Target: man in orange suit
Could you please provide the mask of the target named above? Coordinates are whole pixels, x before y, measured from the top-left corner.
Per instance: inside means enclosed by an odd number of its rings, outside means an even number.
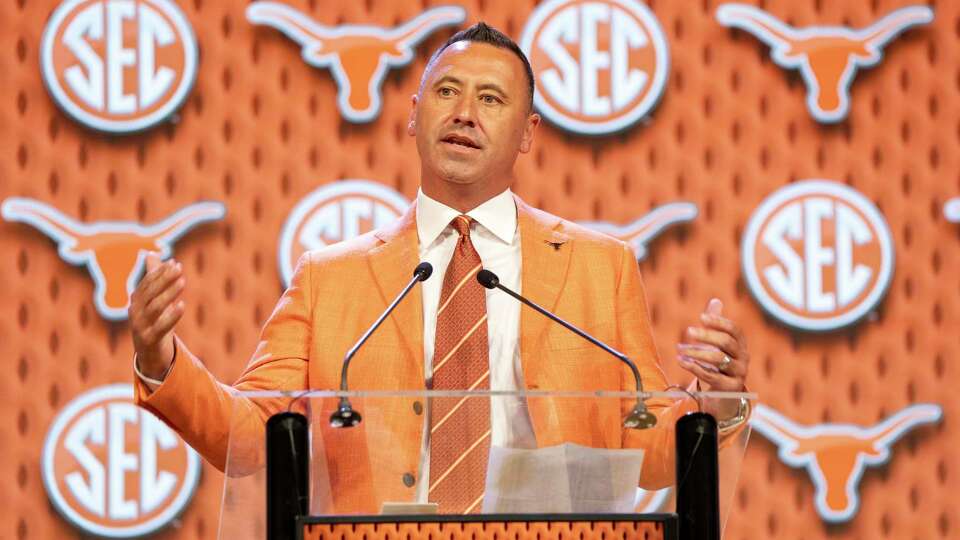
[[[239,380],[231,387],[218,382],[173,332],[185,309],[181,294],[186,283],[180,263],[148,258],[148,272],[132,296],[130,319],[135,348],[136,400],[172,426],[197,451],[221,470],[225,467],[228,439],[262,441],[264,423],[275,408],[243,400],[233,390],[338,389],[343,355],[405,285],[419,261],[431,262],[435,273],[404,301],[352,361],[349,381],[351,389],[635,390],[630,371],[604,352],[499,291],[482,289],[475,277],[481,267],[494,271],[504,284],[617,348],[638,363],[646,391],[666,389],[650,327],[644,293],[633,251],[622,242],[530,207],[510,192],[516,157],[530,150],[540,118],[532,109],[533,75],[524,53],[506,36],[482,23],[454,35],[429,61],[413,103],[408,129],[421,158],[421,187],[415,202],[395,224],[303,256],[291,282],[262,331],[259,346]],[[593,409],[558,399],[498,400],[478,407],[456,403],[429,408],[413,397],[393,400],[377,413],[388,420],[391,440],[372,444],[361,426],[323,435],[342,443],[326,447],[326,464],[336,511],[377,511],[384,501],[428,501],[440,503],[442,512],[476,512],[489,446],[542,447],[568,442],[601,448],[644,447],[647,452],[640,484],[651,489],[667,484],[673,475],[671,430],[624,430],[621,407],[613,401]],[[714,300],[680,347],[679,363],[696,376],[701,390],[743,391],[750,359],[740,330],[720,313],[719,300]],[[672,405],[651,401],[647,405],[667,427],[691,404]],[[746,414],[741,406],[711,410],[726,427],[742,423]],[[451,425],[476,425],[474,434],[453,436],[444,431]]]

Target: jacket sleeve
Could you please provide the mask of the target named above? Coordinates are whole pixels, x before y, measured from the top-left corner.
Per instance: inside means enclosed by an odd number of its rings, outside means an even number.
[[[307,363],[309,356],[312,324],[311,265],[307,253],[299,261],[290,286],[283,294],[261,332],[258,346],[244,371],[233,385],[221,384],[179,338],[175,336],[175,360],[162,384],[152,392],[138,377],[134,376],[135,402],[157,416],[177,432],[192,447],[218,469],[233,475],[249,473],[260,467],[263,461],[265,423],[269,416],[287,406],[291,400],[287,398],[250,400],[238,395],[240,391],[295,391],[307,388]],[[230,468],[226,471],[228,448],[230,452]]]
[[[650,323],[645,292],[634,253],[625,243],[622,248],[616,301],[617,309],[618,338],[624,353],[637,364],[644,390],[650,392],[667,390],[668,383],[662,370]],[[660,399],[646,400],[647,409],[657,417],[656,427],[645,429],[623,429],[623,443],[624,448],[643,448],[646,452],[639,484],[644,489],[659,489],[673,484],[675,477],[674,425],[680,416],[696,409],[696,404],[691,400],[676,401]],[[634,377],[628,367],[623,367],[622,388],[626,391],[635,391]],[[626,399],[622,411],[625,416],[636,402]]]

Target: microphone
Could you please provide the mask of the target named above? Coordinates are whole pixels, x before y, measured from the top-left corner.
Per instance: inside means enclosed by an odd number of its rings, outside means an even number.
[[[347,352],[342,362],[340,390],[344,392],[348,390],[348,368],[352,359],[363,345],[417,283],[427,280],[432,274],[433,268],[429,262],[422,262],[415,268],[412,278],[393,301],[372,325]],[[337,409],[330,417],[330,425],[335,428],[352,427],[359,424],[362,419],[361,415],[353,409],[347,397],[341,396]]]
[[[489,270],[481,269],[477,275],[478,282],[487,289],[499,289],[524,304],[590,342],[629,366],[635,379],[636,389],[639,394],[643,392],[642,382],[639,371],[635,363],[625,355],[595,338],[589,334],[519,294],[500,284],[498,276]],[[623,426],[632,429],[645,429],[655,426],[657,422],[656,417],[648,411],[641,397],[639,395],[635,406],[623,420]]]

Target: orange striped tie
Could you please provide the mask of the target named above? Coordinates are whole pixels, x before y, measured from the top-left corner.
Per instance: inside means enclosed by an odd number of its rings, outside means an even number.
[[[461,214],[450,223],[460,236],[444,278],[437,316],[435,350],[433,366],[433,390],[484,390],[489,388],[489,357],[485,289],[476,281],[476,275],[482,267],[481,260],[470,239],[471,218]],[[434,400],[431,413],[429,501],[438,503],[440,512],[445,514],[478,512],[483,495],[490,442],[490,405],[486,399],[446,398]]]

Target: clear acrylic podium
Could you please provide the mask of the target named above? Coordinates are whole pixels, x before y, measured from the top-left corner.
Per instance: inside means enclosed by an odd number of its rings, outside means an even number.
[[[224,540],[277,538],[276,523],[283,504],[297,506],[289,538],[399,538],[645,538],[682,539],[685,519],[695,527],[714,519],[720,532],[726,522],[749,435],[749,423],[717,430],[712,418],[703,412],[751,410],[755,393],[628,392],[573,392],[311,391],[307,392],[237,392],[232,419],[218,537]],[[429,442],[427,436],[433,413],[479,401],[486,403],[491,412],[486,491],[468,513],[453,514],[429,500]],[[624,428],[639,399],[658,421],[647,429]],[[360,421],[357,425],[336,427],[346,418]]]

